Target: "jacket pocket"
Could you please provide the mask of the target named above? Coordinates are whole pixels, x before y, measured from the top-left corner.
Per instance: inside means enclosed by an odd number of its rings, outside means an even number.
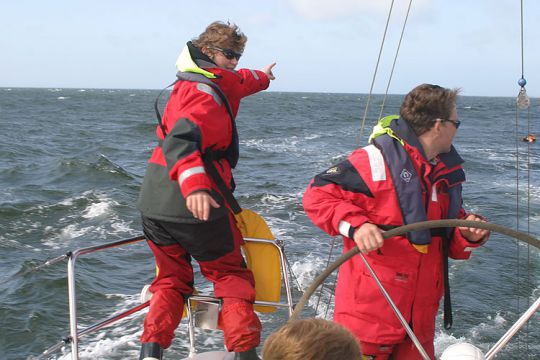
[[[384,288],[407,322],[410,322],[412,305],[415,291],[417,274],[415,269],[400,262],[393,258],[383,261],[374,260],[371,256],[368,260],[376,275]],[[383,294],[376,282],[367,268],[363,266],[355,291],[355,299],[357,311],[384,323],[388,326],[402,330],[402,325]]]

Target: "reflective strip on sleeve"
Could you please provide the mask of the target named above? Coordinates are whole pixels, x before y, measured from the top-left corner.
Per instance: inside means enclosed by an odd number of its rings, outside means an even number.
[[[372,176],[373,181],[386,181],[386,171],[384,159],[381,152],[378,148],[373,145],[369,145],[363,148],[367,152],[371,168]]]
[[[204,167],[200,166],[196,167],[194,167],[186,170],[181,173],[178,179],[178,182],[181,187],[182,185],[182,183],[189,177],[196,174],[205,173],[205,171]]]
[[[211,95],[218,105],[219,106],[221,106],[222,105],[222,101],[218,94],[216,93],[212,87],[206,84],[202,83],[197,83],[196,88],[201,91],[210,95]]]
[[[433,185],[432,192],[431,200],[434,202],[437,202],[438,201],[436,185]]]
[[[260,79],[258,75],[255,70],[250,69],[250,71],[255,79],[258,80]]]
[[[338,229],[340,234],[346,237],[349,237],[349,231],[351,227],[351,224],[343,220],[339,222]]]

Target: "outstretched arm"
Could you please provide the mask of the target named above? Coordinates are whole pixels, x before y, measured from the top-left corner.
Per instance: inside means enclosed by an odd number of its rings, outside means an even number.
[[[270,80],[275,80],[275,76],[273,74],[272,69],[276,64],[275,62],[273,63],[268,65],[262,69],[260,70],[265,73]]]

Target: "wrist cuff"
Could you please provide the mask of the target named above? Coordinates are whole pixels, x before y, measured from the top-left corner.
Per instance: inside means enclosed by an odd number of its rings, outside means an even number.
[[[348,231],[348,237],[351,239],[355,238],[354,237],[354,232],[355,232],[357,228],[352,226],[351,225]]]

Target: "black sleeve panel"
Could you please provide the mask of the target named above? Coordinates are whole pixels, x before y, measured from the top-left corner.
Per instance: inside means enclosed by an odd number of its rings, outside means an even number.
[[[348,159],[330,168],[324,172],[317,175],[312,183],[312,187],[322,187],[331,184],[337,185],[344,190],[356,193],[360,193],[372,198],[373,198],[373,195],[363,179],[358,172],[350,162]]]
[[[186,118],[181,118],[176,123],[163,142],[162,148],[169,171],[172,169],[179,160],[191,154],[196,151],[200,151],[201,137],[200,130],[193,122]]]

